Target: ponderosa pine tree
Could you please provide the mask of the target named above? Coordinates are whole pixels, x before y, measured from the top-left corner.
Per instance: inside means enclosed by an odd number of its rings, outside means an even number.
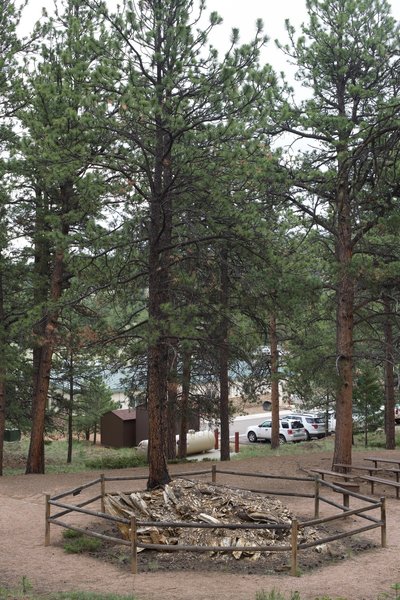
[[[364,239],[363,252],[357,258],[359,278],[359,295],[357,299],[356,312],[357,335],[356,339],[358,355],[369,361],[372,366],[383,368],[382,385],[385,390],[385,432],[387,449],[394,449],[396,444],[395,429],[395,400],[397,386],[395,374],[399,360],[398,347],[398,304],[400,276],[400,264],[398,248],[399,222],[398,207],[393,210],[380,220],[379,227]],[[396,171],[393,171],[393,198],[398,198]]]
[[[9,279],[12,269],[12,260],[10,256],[10,220],[7,214],[7,204],[9,207],[9,191],[6,186],[7,159],[14,137],[11,126],[11,120],[18,106],[18,100],[15,87],[17,66],[16,57],[21,48],[21,44],[16,35],[16,29],[20,20],[22,5],[12,0],[3,0],[0,4],[0,142],[0,273],[0,475],[2,475],[3,455],[3,448],[6,414],[6,392],[7,366],[10,356],[10,317],[6,299],[14,286],[15,280],[11,278],[9,287]]]
[[[63,7],[64,11],[40,26],[37,31],[42,42],[40,60],[28,67],[25,74],[27,98],[25,107],[17,113],[26,133],[20,148],[20,173],[25,179],[27,189],[33,190],[33,195],[26,204],[26,235],[32,238],[34,249],[34,270],[32,278],[35,308],[32,312],[34,348],[33,355],[34,377],[33,383],[31,440],[26,469],[26,473],[44,473],[44,424],[53,354],[57,343],[58,325],[62,309],[61,300],[66,290],[77,273],[72,264],[72,258],[78,248],[87,250],[88,237],[82,233],[95,228],[94,220],[100,213],[103,176],[96,169],[96,162],[107,144],[107,138],[96,133],[96,118],[104,117],[108,106],[95,86],[96,72],[100,65],[101,46],[93,17],[77,0],[68,0]]]
[[[221,19],[213,12],[210,25],[203,30],[194,29],[204,8],[204,2],[199,3],[200,13],[195,16],[195,3],[191,0],[145,0],[139,3],[127,2],[117,15],[107,13],[104,3],[88,0],[87,4],[98,10],[111,25],[115,38],[114,57],[118,48],[122,50],[120,62],[114,69],[116,77],[111,94],[110,70],[106,77],[113,109],[118,113],[114,130],[119,139],[121,156],[120,171],[132,190],[127,203],[127,211],[147,207],[143,229],[147,237],[147,282],[143,287],[148,287],[148,320],[147,326],[148,354],[149,469],[148,489],[162,486],[170,480],[166,462],[168,354],[171,338],[177,335],[171,332],[171,277],[179,249],[193,247],[222,234],[200,226],[205,222],[212,198],[212,181],[217,179],[224,161],[224,152],[235,140],[251,138],[252,130],[247,131],[243,125],[249,114],[256,113],[261,124],[274,82],[269,66],[262,69],[258,66],[259,47],[264,43],[260,22],[254,41],[244,46],[237,46],[237,32],[233,32],[232,47],[220,63],[215,49],[207,48],[207,38],[210,31]],[[140,240],[132,239],[131,244],[140,247]]]
[[[297,108],[285,106],[280,116],[283,129],[311,143],[314,149],[304,153],[302,168],[294,177],[291,201],[303,214],[308,215],[323,233],[322,243],[331,243],[333,260],[331,280],[336,289],[336,356],[331,368],[337,371],[337,397],[336,404],[337,424],[333,463],[351,463],[352,433],[352,410],[354,323],[354,307],[357,277],[353,259],[364,237],[391,206],[392,194],[388,191],[384,175],[393,159],[393,149],[399,141],[398,117],[400,108],[399,95],[399,32],[395,21],[390,15],[390,8],[386,0],[308,0],[309,23],[302,28],[303,35],[296,42],[294,29],[287,25],[292,44],[284,49],[297,63],[299,80],[310,90],[312,96]]]

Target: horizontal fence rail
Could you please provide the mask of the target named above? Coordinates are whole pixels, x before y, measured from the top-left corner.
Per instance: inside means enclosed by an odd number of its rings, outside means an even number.
[[[314,518],[306,521],[292,520],[291,524],[263,523],[215,523],[171,521],[146,521],[137,519],[134,515],[130,518],[118,517],[105,513],[104,500],[106,493],[106,482],[147,480],[148,476],[106,476],[102,474],[99,478],[75,488],[53,496],[45,495],[45,545],[50,545],[50,524],[55,525],[106,541],[131,547],[131,573],[137,573],[137,557],[138,549],[146,549],[167,552],[291,552],[291,575],[298,575],[298,551],[365,532],[379,527],[381,531],[381,546],[386,547],[386,505],[385,498],[377,500],[323,479],[319,476],[309,477],[285,477],[263,473],[252,473],[229,470],[219,470],[214,464],[211,469],[188,472],[174,473],[172,477],[191,478],[196,475],[211,476],[212,483],[221,487],[228,487],[217,482],[217,476],[249,477],[266,480],[302,482],[309,485],[312,491],[300,491],[294,492],[278,490],[266,490],[243,488],[232,488],[238,490],[254,492],[260,494],[282,495],[309,498],[314,499]],[[205,546],[182,544],[154,544],[140,542],[137,536],[140,527],[216,529],[243,530],[285,530],[290,532],[289,544],[277,544],[246,546]],[[73,513],[77,513],[128,526],[130,540],[95,532],[60,520],[61,517]],[[368,521],[369,525],[357,526],[350,530],[323,537],[307,542],[299,542],[298,536],[302,529],[345,519],[355,516]],[[60,502],[60,499],[70,496],[75,496],[100,483],[100,493],[77,504]],[[318,516],[321,502],[336,508],[341,512],[323,517]],[[343,505],[321,494],[322,487],[343,495]],[[350,509],[348,504],[350,496],[366,504],[358,508]],[[101,511],[94,510],[84,507],[100,499]],[[51,516],[51,506],[63,510]],[[379,518],[368,513],[379,510]]]

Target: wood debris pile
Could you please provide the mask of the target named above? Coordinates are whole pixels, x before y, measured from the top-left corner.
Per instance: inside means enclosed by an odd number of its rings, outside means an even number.
[[[105,509],[108,514],[128,518],[134,515],[138,521],[175,523],[180,522],[195,522],[213,524],[251,523],[256,524],[281,524],[290,526],[293,516],[290,512],[279,500],[260,494],[184,479],[175,479],[162,489],[150,491],[109,495],[105,499]],[[290,528],[272,529],[261,529],[191,528],[172,527],[142,526],[138,525],[138,541],[145,544],[213,546],[235,547],[242,546],[290,545]],[[319,539],[314,529],[308,528],[300,530],[299,543]],[[260,552],[239,550],[232,553],[236,559],[246,556],[255,560],[260,557]],[[129,525],[117,524],[123,537],[129,540]]]

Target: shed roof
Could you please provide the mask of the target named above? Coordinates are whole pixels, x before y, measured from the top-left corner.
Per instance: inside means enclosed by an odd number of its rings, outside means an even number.
[[[122,420],[126,421],[131,420],[135,420],[136,418],[136,409],[131,409],[127,408],[129,409],[118,409],[111,411],[110,412]]]

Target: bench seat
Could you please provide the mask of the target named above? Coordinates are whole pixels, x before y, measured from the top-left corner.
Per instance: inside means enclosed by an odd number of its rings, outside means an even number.
[[[361,465],[345,464],[339,463],[335,463],[334,466],[338,468],[347,469],[349,473],[354,470],[368,471],[370,474],[385,471],[394,472],[394,470],[392,469],[388,469],[384,467],[377,467]]]
[[[400,481],[396,480],[380,478],[372,476],[368,476],[364,475],[366,476],[360,476],[360,480],[361,479],[370,483],[371,485],[371,494],[375,493],[374,492],[374,487],[375,483],[383,485],[390,486],[394,487],[396,490],[396,498],[399,498]]]
[[[328,476],[340,478],[344,479],[346,481],[353,481],[356,476],[352,474],[348,473],[342,473],[324,469],[312,468],[307,470],[314,473],[320,474],[322,479],[326,476]]]

